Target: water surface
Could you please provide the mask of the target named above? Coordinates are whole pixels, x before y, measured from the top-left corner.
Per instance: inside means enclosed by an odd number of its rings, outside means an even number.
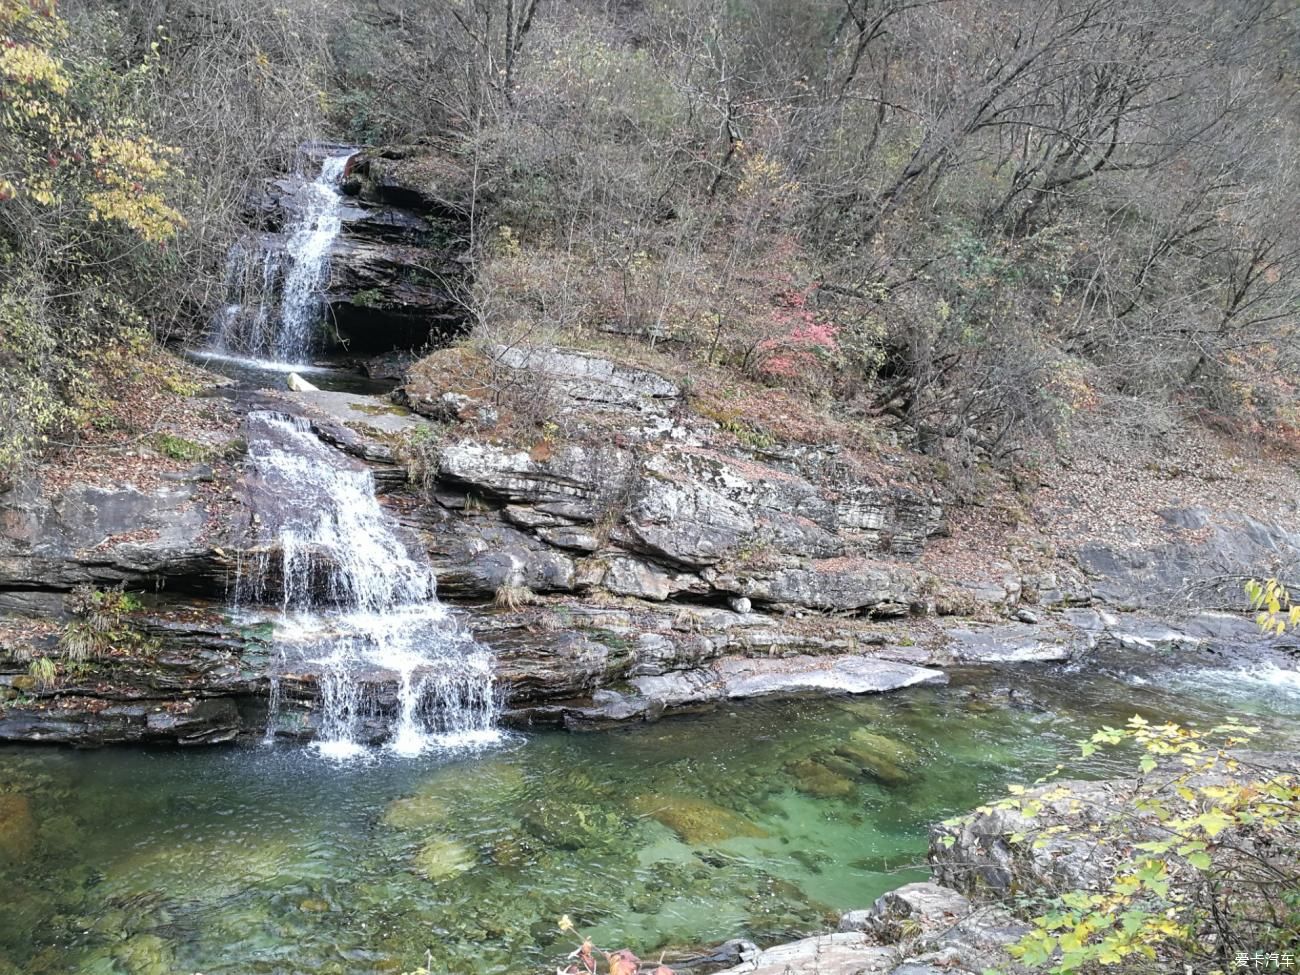
[[[947,688],[920,688],[879,697],[752,704],[595,735],[524,734],[489,752],[333,764],[305,749],[284,747],[80,752],[23,748],[0,749],[0,795],[31,810],[28,828],[12,815],[0,832],[0,928],[0,971],[236,975],[255,973],[360,973],[408,970],[431,955],[436,971],[475,973],[545,971],[568,947],[555,922],[565,912],[606,947],[628,945],[645,956],[667,948],[746,937],[765,943],[827,928],[843,910],[864,907],[885,890],[925,876],[926,825],[998,794],[1008,782],[1029,780],[1075,752],[1073,741],[1104,723],[1119,724],[1131,713],[1211,723],[1226,715],[1256,719],[1272,734],[1293,724],[1300,700],[1287,678],[1182,674],[1173,667],[1143,676],[1027,668],[1007,674],[958,672]],[[898,773],[854,774],[840,753],[855,743],[889,751]],[[1123,757],[1103,757],[1084,771],[1092,775],[1120,770]]]

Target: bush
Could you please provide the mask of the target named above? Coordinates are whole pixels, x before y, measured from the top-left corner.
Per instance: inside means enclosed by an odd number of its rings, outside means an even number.
[[[1022,909],[1030,909],[1033,928],[1012,950],[1012,956],[1027,966],[1065,973],[1102,966],[1158,964],[1158,970],[1230,970],[1243,954],[1287,948],[1300,939],[1300,777],[1241,750],[1257,729],[1227,722],[1206,732],[1172,723],[1153,725],[1135,716],[1124,729],[1104,728],[1082,747],[1084,758],[1104,748],[1132,745],[1140,749],[1138,776],[1124,792],[1122,808],[1107,822],[1044,821],[1003,837],[1013,851],[1073,848],[1087,851],[1088,862],[1098,868],[1098,879],[1090,887],[1060,891],[1042,889],[1040,877],[1018,877]],[[1045,790],[1013,789],[1013,797],[995,804],[1035,820],[1051,802],[1057,809],[1079,803],[1068,784]]]

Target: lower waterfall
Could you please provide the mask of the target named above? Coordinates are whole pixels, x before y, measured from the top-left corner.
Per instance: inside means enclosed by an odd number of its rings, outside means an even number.
[[[410,756],[432,747],[488,743],[498,737],[491,654],[480,646],[437,599],[435,575],[421,553],[411,551],[376,498],[371,472],[317,439],[306,420],[268,412],[254,412],[248,416],[248,442],[254,497],[256,542],[241,562],[234,602],[244,612],[278,601],[274,642],[278,660],[273,675],[268,734],[274,734],[282,698],[280,684],[287,675],[311,675],[319,685],[321,714],[315,747],[332,758],[363,753],[375,722],[385,723],[387,749]],[[380,689],[396,687],[395,702],[384,703]]]

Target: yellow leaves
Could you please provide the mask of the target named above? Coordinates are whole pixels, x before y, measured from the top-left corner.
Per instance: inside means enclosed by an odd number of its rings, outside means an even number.
[[[1195,825],[1199,826],[1209,838],[1214,838],[1225,829],[1234,823],[1235,819],[1220,808],[1216,807],[1194,819]]]
[[[1288,589],[1275,578],[1271,578],[1262,583],[1256,580],[1249,580],[1244,587],[1251,609],[1258,611],[1256,618],[1257,624],[1264,632],[1280,636],[1300,625],[1300,606],[1293,605]]]
[[[113,220],[123,223],[147,241],[157,242],[167,239],[186,224],[182,215],[168,204],[156,185],[168,176],[171,166],[166,157],[168,150],[146,137],[101,137],[91,140],[90,151],[102,188],[87,194],[91,221]]]
[[[57,47],[66,30],[50,5],[23,0],[0,0],[0,26],[7,34],[0,48],[0,85],[8,95],[0,111],[0,122],[7,131],[8,172],[0,191],[0,200],[22,197],[44,208],[68,204],[83,209],[91,223],[118,222],[147,242],[160,242],[171,237],[185,223],[181,214],[167,203],[163,189],[172,172],[169,158],[173,151],[140,134],[140,124],[131,118],[96,113],[92,106],[100,101],[102,78],[75,61],[64,61]],[[90,91],[82,91],[88,82],[78,72],[90,72]]]
[[[58,95],[66,94],[70,87],[71,81],[60,60],[36,45],[28,43],[15,43],[11,46],[0,46],[0,76],[19,89],[15,99],[21,104],[24,97],[24,90],[41,86]]]

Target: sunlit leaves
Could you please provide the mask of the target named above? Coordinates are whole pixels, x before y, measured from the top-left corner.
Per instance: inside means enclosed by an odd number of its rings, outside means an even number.
[[[1256,778],[1241,774],[1246,765],[1228,750],[1247,742],[1259,729],[1230,720],[1206,732],[1172,723],[1155,724],[1136,715],[1121,729],[1103,727],[1081,746],[1085,758],[1104,748],[1136,744],[1143,777],[1133,780],[1133,793],[1113,822],[1018,823],[1006,836],[1013,848],[1034,837],[1028,848],[1041,851],[1051,841],[1083,843],[1093,856],[1114,856],[1113,868],[1096,889],[1068,891],[1056,897],[1050,909],[1033,919],[1033,929],[1014,948],[1012,954],[1029,967],[1050,966],[1057,974],[1124,963],[1127,958],[1169,958],[1202,942],[1207,923],[1224,923],[1224,912],[1250,909],[1233,898],[1214,907],[1194,892],[1239,888],[1240,860],[1233,858],[1245,837],[1253,850],[1294,850],[1300,827],[1300,779],[1290,773]],[[1060,800],[1063,787],[1029,793],[1017,785],[998,807],[1040,812],[1044,802]]]
[[[83,213],[89,223],[115,223],[148,242],[163,242],[185,224],[181,214],[167,203],[165,190],[172,173],[171,151],[148,137],[139,121],[99,107],[112,101],[100,87],[115,76],[101,65],[86,62],[67,48],[65,28],[52,5],[26,0],[0,0],[0,85],[5,97],[0,102],[0,157],[5,175],[0,184],[0,202],[22,199],[47,210],[59,207]]]

